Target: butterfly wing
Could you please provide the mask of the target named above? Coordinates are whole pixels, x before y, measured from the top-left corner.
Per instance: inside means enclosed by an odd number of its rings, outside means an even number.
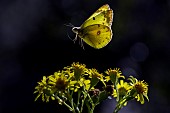
[[[94,17],[104,11],[110,10],[110,8],[108,4],[104,4],[106,5],[101,6],[98,10],[91,15],[86,21],[92,18],[93,17]]]
[[[82,29],[81,32],[82,35],[79,35],[79,37],[83,39],[84,43],[85,42],[92,47],[96,48],[97,49],[103,48],[105,46],[111,41],[112,37],[112,32],[110,28],[110,27],[104,25],[96,24],[95,25],[91,25],[86,27],[87,28]]]
[[[113,19],[113,10],[108,7],[110,6],[107,5],[105,5],[100,8],[93,14],[80,26],[82,29],[86,27],[91,25],[98,24],[104,25],[110,27],[111,27],[111,26]]]

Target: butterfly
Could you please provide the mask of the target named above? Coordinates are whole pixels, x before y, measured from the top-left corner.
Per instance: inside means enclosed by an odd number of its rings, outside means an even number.
[[[78,36],[81,40],[81,45],[83,48],[83,41],[92,47],[96,49],[99,49],[104,47],[111,41],[112,37],[112,31],[111,27],[113,19],[113,10],[111,9],[110,8],[108,4],[106,4],[102,6],[95,12],[79,27],[73,27],[72,30],[75,34],[76,32],[76,36],[74,40],[75,41],[76,41]]]

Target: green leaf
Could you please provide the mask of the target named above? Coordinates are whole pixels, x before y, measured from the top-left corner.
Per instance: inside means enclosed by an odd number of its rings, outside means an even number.
[[[110,79],[113,84],[117,83],[116,82],[117,77],[116,73],[112,73],[110,76]]]
[[[99,79],[95,77],[96,78],[92,78],[91,80],[91,84],[90,88],[94,87],[95,86],[96,86],[99,81]]]
[[[82,73],[82,70],[80,69],[74,69],[74,75],[77,82],[80,78]]]
[[[99,101],[99,97],[95,95],[94,94],[91,98],[94,104],[97,104]]]
[[[52,94],[54,94],[51,90],[45,89],[44,88],[43,93],[46,94],[48,96],[52,96]]]
[[[108,98],[108,93],[105,91],[101,91],[99,95],[99,103]]]

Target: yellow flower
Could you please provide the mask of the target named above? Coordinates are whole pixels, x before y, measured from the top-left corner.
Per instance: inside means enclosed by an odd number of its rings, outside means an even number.
[[[80,88],[84,87],[87,91],[90,87],[90,80],[87,80],[83,78],[82,78],[78,81],[70,81],[69,88],[70,86],[70,90],[74,90],[74,92],[77,92]]]
[[[54,75],[49,76],[49,84],[53,85],[54,90],[59,91],[63,91],[67,88],[68,84],[68,80],[64,73],[60,72],[62,73],[58,72],[55,72]]]
[[[130,85],[126,82],[125,82],[122,80],[119,81],[121,82],[117,84],[117,88],[119,93],[118,93],[120,97],[121,97],[125,96],[130,88]],[[116,97],[118,96],[116,91],[114,88],[113,96]]]
[[[88,77],[91,78],[91,87],[94,87],[99,81],[100,80],[106,87],[106,85],[103,78],[103,74],[100,74],[97,70],[93,68],[94,69],[89,69]]]
[[[93,69],[88,70],[90,71],[89,76],[89,78],[97,78],[102,81],[103,81],[103,74],[100,74],[97,70],[93,68]]]
[[[132,76],[130,76],[129,80],[132,82],[130,84],[135,92],[133,93],[133,97],[134,95],[137,100],[138,102],[139,100],[141,104],[144,104],[144,96],[149,102],[149,99],[147,95],[148,91],[148,85],[145,81],[144,83],[144,79],[143,81],[139,81],[135,78]]]
[[[69,66],[64,68],[65,69],[69,72],[71,73],[75,80],[78,80],[87,73],[88,69],[87,69],[85,64],[81,64],[78,62],[75,63],[74,61],[69,68]]]
[[[52,93],[51,95],[51,87],[47,84],[48,78],[45,77],[47,76],[43,76],[43,80],[40,81],[42,82],[38,82],[38,84],[35,88],[35,89],[34,93],[38,93],[37,97],[35,98],[35,102],[41,95],[42,97],[42,101],[44,101],[49,102],[49,100],[50,96],[52,100],[56,100],[55,99],[52,95],[51,97]]]
[[[128,83],[123,81],[124,80],[120,80],[120,83],[117,84],[117,90],[115,89],[114,88],[113,96],[116,97],[117,97],[117,101],[120,101],[128,92],[131,88],[129,84]],[[124,105],[125,107],[127,104],[127,102],[125,102]],[[118,92],[116,91],[118,90]]]
[[[118,81],[119,78],[124,78],[122,79],[126,78],[122,75],[122,72],[118,69],[120,68],[117,68],[113,69],[109,69],[104,72],[109,76],[104,77],[106,78],[105,79],[107,82],[111,80],[111,82],[115,85]]]

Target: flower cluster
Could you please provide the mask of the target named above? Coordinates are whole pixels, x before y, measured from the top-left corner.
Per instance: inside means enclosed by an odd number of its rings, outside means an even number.
[[[74,113],[79,112],[77,113],[82,113],[84,107],[85,105],[88,109],[88,113],[93,113],[95,106],[99,104],[110,96],[116,98],[117,104],[114,113],[117,113],[124,106],[126,106],[128,101],[136,99],[142,104],[144,104],[144,97],[149,101],[147,94],[148,92],[148,85],[146,82],[137,80],[137,79],[132,76],[128,77],[128,82],[125,81],[125,77],[123,76],[121,71],[117,68],[113,69],[109,69],[104,72],[106,73],[99,73],[97,69],[92,68],[92,69],[87,68],[85,64],[81,64],[78,62],[76,63],[71,64],[71,66],[64,67],[62,71],[55,72],[53,75],[47,76],[43,76],[43,78],[38,84],[35,88],[35,92],[33,93],[38,93],[37,97],[34,99],[37,100],[40,96],[42,97],[42,101],[49,102],[50,98],[52,100],[57,100],[59,104],[63,104],[66,106]]]

